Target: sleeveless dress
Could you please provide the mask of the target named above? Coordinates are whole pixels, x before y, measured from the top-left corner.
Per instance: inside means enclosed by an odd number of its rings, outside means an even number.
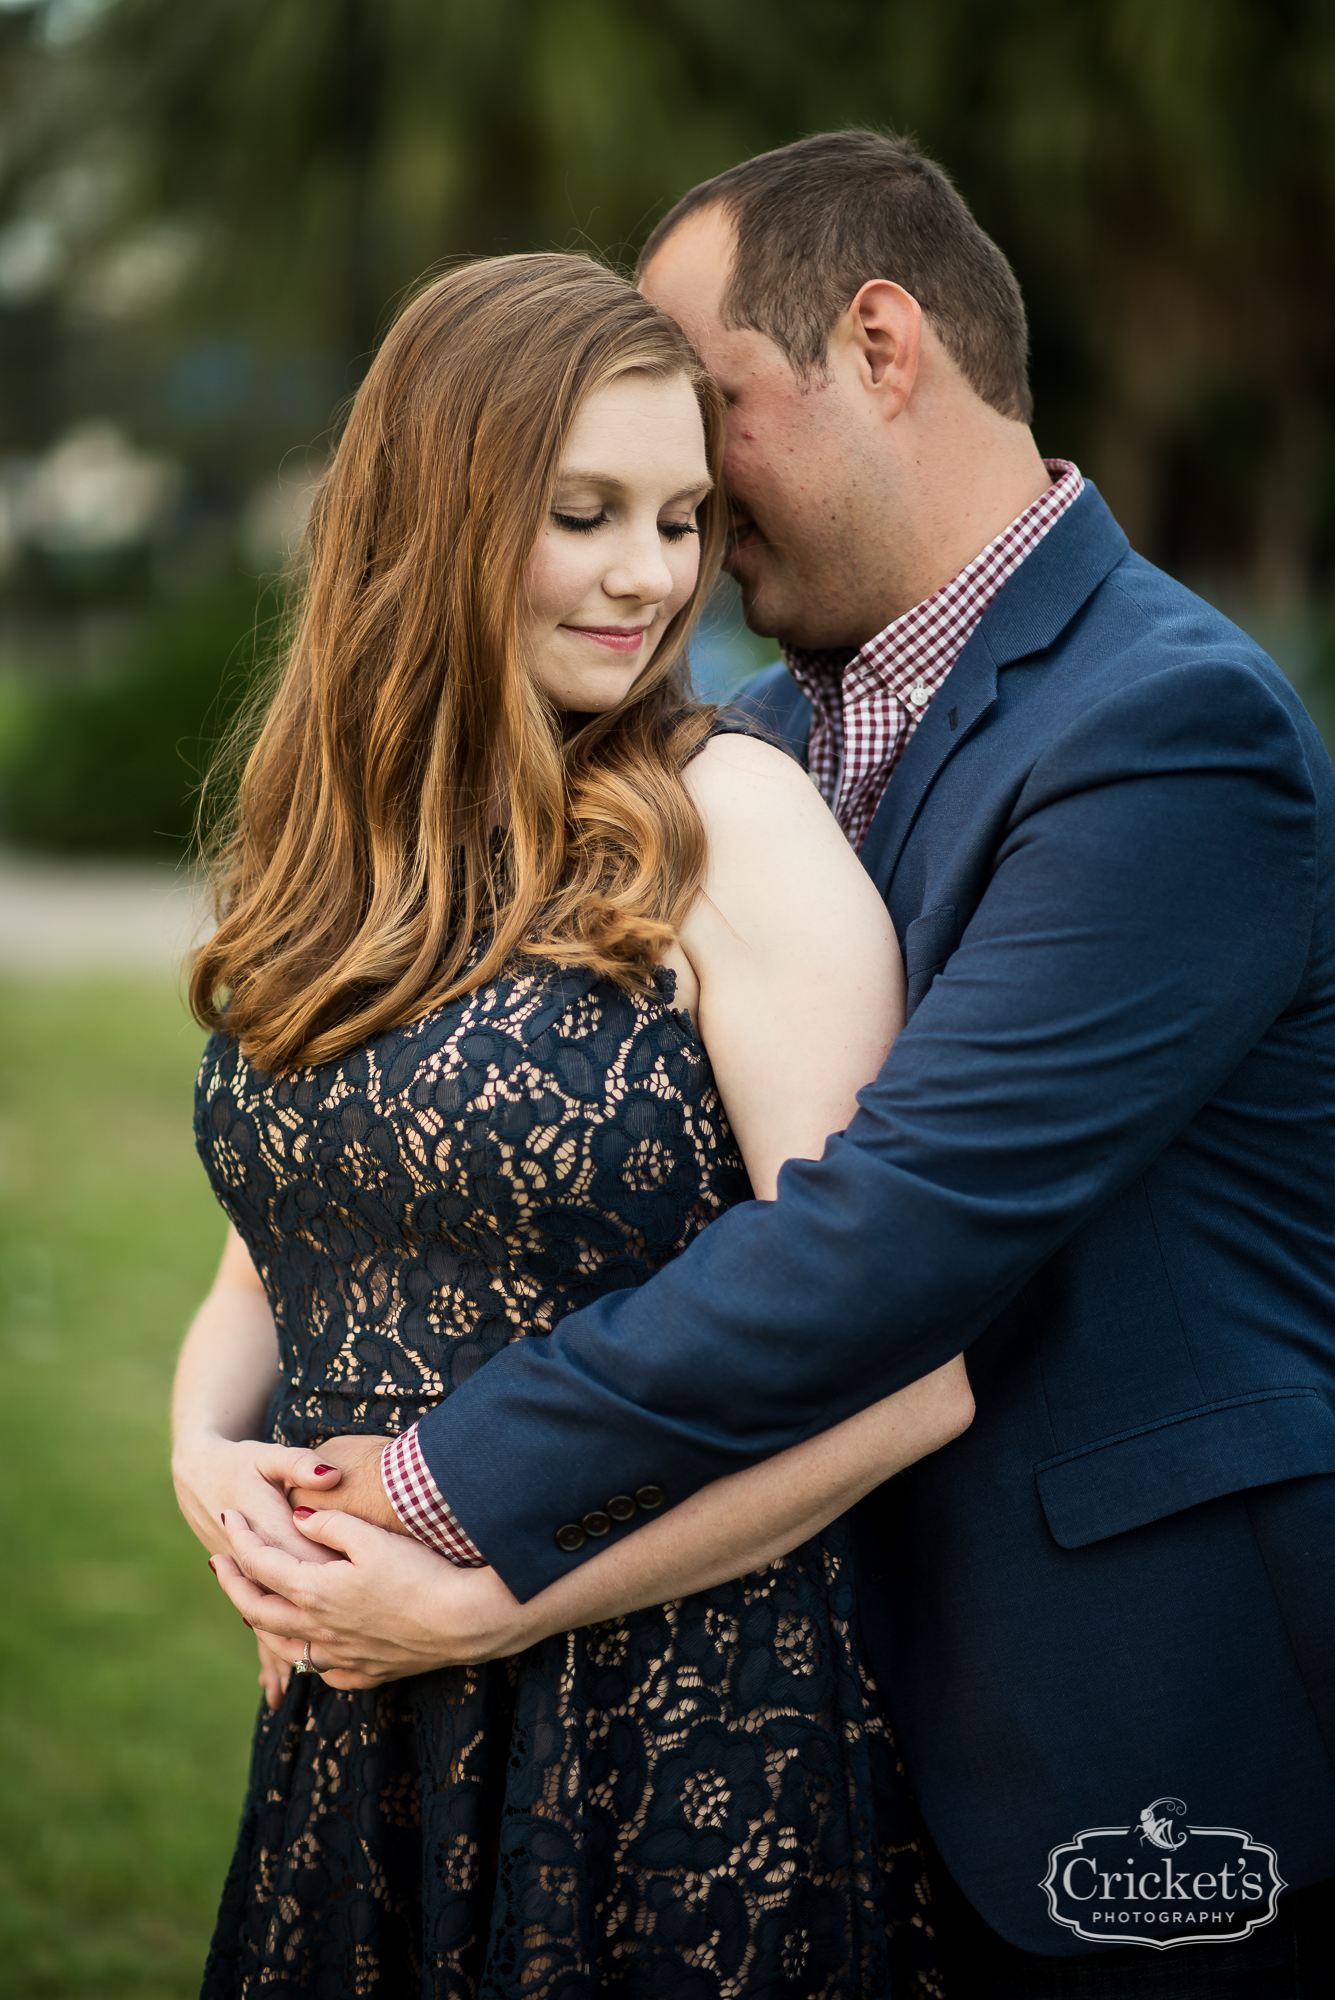
[[[875,1693],[858,1666],[848,1531],[839,1524],[763,1571],[668,1605],[547,1640],[510,1660],[438,1671],[350,1694],[295,1675],[277,1713],[261,1706],[241,1830],[204,1978],[204,1998],[447,2000],[873,2000],[938,1992],[917,1827]],[[197,1086],[196,1139],[215,1192],[249,1248],[274,1310],[282,1365],[266,1435],[285,1444],[313,1445],[338,1432],[398,1433],[512,1341],[540,1336],[603,1293],[642,1282],[749,1187],[701,1045],[665,971],[650,994],[630,994],[588,973],[534,966],[514,972],[328,1065],[278,1077],[252,1068],[224,1033],[207,1044]]]

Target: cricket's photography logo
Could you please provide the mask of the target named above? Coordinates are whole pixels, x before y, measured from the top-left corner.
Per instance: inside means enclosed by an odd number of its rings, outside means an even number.
[[[1238,1828],[1186,1824],[1186,1802],[1167,1795],[1142,1808],[1137,1823],[1086,1829],[1051,1850],[1047,1874],[1039,1886],[1047,1895],[1051,1919],[1091,1943],[1137,1943],[1161,1950],[1188,1943],[1237,1941],[1275,1918],[1277,1900],[1284,1887],[1274,1850]]]

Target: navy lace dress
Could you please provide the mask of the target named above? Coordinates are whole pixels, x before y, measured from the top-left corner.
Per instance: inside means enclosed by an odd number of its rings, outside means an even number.
[[[649,2000],[873,2000],[938,1992],[920,1855],[883,1718],[857,1663],[848,1540],[840,1524],[763,1571],[672,1604],[549,1640],[514,1658],[346,1693],[294,1676],[280,1711],[260,1710],[243,1821],[205,1977],[204,1995],[455,2000]],[[267,1434],[289,1444],[404,1429],[512,1339],[539,1336],[604,1292],[641,1282],[749,1188],[701,1047],[663,972],[653,995],[633,996],[586,973],[537,968],[505,977],[329,1065],[279,1078],[252,1068],[225,1034],[209,1041],[197,1085],[197,1141],[215,1191],[249,1247],[274,1309],[282,1359]]]

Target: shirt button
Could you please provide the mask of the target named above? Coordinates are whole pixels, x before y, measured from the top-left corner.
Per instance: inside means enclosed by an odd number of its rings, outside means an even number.
[[[579,1524],[567,1523],[557,1529],[555,1539],[558,1546],[564,1552],[572,1553],[581,1548],[585,1540],[585,1532]]]
[[[594,1510],[582,1517],[582,1526],[587,1535],[597,1538],[607,1534],[611,1526],[611,1520],[605,1512]]]
[[[919,710],[928,704],[930,697],[920,680],[912,689],[908,698],[913,707]]]
[[[630,1495],[618,1494],[609,1499],[606,1505],[606,1511],[613,1521],[623,1522],[631,1518],[636,1510],[636,1502]]]
[[[663,1490],[656,1485],[648,1484],[637,1489],[634,1497],[639,1507],[646,1511],[651,1511],[662,1505],[665,1498]]]

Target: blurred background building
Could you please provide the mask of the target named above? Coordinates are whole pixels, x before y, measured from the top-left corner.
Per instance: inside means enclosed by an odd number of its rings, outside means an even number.
[[[1326,724],[1335,590],[1335,11],[1326,0],[932,0],[358,0],[0,0],[0,841],[59,851],[179,852],[198,775],[271,633],[279,571],[338,421],[397,299],[450,257],[542,247],[585,247],[627,265],[652,223],[688,185],[750,153],[820,128],[867,122],[909,133],[946,166],[1017,268],[1031,311],[1039,443],[1092,474],[1138,549],[1220,603],[1270,647]],[[718,693],[771,649],[748,639],[725,597],[697,655],[702,691]]]

